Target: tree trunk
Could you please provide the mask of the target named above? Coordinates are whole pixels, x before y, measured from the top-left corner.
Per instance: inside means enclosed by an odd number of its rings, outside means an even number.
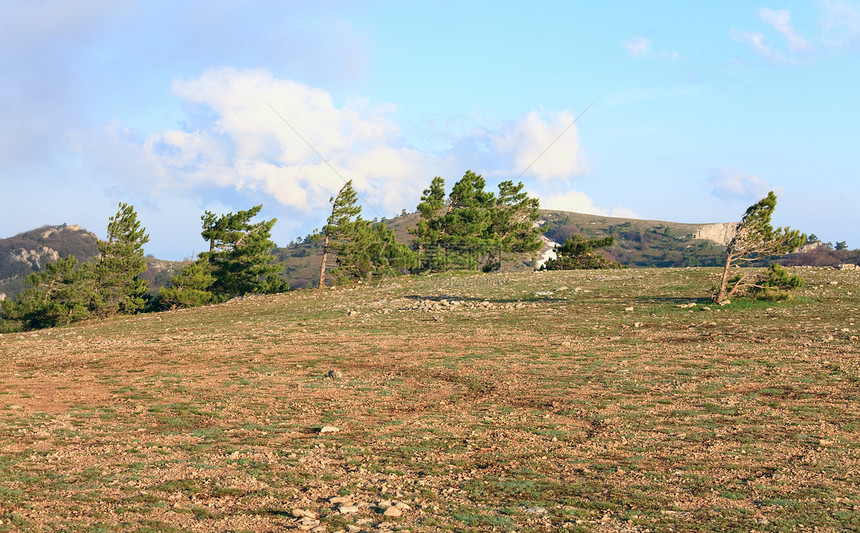
[[[728,253],[723,273],[722,275],[718,293],[715,298],[715,303],[720,304],[726,297],[726,291],[730,270],[731,269],[732,255]]]
[[[329,241],[329,237],[326,235],[324,242],[322,259],[319,277],[318,289],[321,289],[325,287],[325,273],[327,258],[327,252]]]

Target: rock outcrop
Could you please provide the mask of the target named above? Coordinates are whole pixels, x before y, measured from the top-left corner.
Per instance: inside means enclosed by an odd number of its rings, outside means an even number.
[[[693,234],[693,239],[700,239],[709,240],[723,246],[727,246],[736,233],[738,224],[736,223],[715,223],[704,226]]]

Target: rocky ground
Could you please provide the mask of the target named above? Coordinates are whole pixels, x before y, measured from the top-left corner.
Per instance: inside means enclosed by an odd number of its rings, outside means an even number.
[[[677,530],[840,531],[860,529],[860,348],[860,270],[797,269],[808,281],[791,302],[735,302],[725,307],[711,305],[705,295],[718,273],[708,268],[482,275],[452,275],[390,280],[382,285],[248,298],[206,308],[136,316],[0,337],[0,530],[21,531],[517,531],[660,531]]]

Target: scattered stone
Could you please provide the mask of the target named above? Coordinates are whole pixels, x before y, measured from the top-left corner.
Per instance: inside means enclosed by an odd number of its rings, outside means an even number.
[[[390,517],[398,517],[402,516],[402,510],[394,506],[390,507],[389,507],[383,512],[383,516]]]
[[[315,512],[307,510],[299,509],[292,509],[292,516],[298,518],[305,518],[316,519],[317,515]]]
[[[625,312],[630,312],[634,311],[634,307],[626,307],[625,310]]]
[[[545,514],[548,512],[546,508],[537,506],[530,506],[528,507],[522,507],[523,512],[528,514],[541,515]]]
[[[329,498],[329,503],[336,504],[350,503],[352,502],[352,498],[345,496],[339,496],[335,497]]]
[[[708,306],[704,306],[700,309],[703,311],[711,311],[711,308]]]
[[[316,531],[315,528],[320,527],[320,521],[309,517],[303,517],[299,522],[297,529],[304,531]]]
[[[355,505],[343,505],[339,506],[338,511],[342,514],[354,514],[359,512],[359,507]]]
[[[339,379],[343,377],[343,373],[340,370],[334,369],[328,371],[327,376],[328,378],[335,379]]]
[[[341,430],[337,427],[333,426],[323,426],[319,431],[319,433],[323,434],[330,433],[337,433]]]
[[[720,302],[719,303],[718,305],[722,306],[729,305],[731,304],[730,300],[724,300]]]
[[[832,286],[838,285],[838,281],[833,280],[835,281],[831,281],[830,280],[829,285],[834,285]]]
[[[642,327],[643,324],[640,322],[634,322],[633,326],[635,327],[633,328],[638,328]]]
[[[696,307],[697,304],[694,302],[688,302],[690,303],[676,305],[679,308],[692,308]]]
[[[360,312],[350,309],[348,310],[347,311],[347,316],[357,316],[359,313]]]

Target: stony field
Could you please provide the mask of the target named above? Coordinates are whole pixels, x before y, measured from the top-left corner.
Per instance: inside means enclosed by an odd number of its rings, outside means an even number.
[[[0,531],[406,531],[860,531],[860,270],[796,269],[808,282],[789,303],[737,302],[722,307],[710,305],[706,293],[718,274],[713,268],[431,276],[388,280],[379,286],[290,293],[189,310],[143,315],[0,337]]]

